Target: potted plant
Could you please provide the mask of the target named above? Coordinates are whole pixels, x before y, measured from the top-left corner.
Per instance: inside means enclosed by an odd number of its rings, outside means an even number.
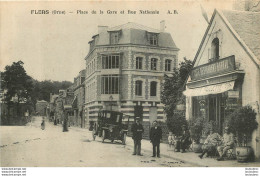
[[[254,155],[252,147],[248,145],[251,138],[254,130],[257,129],[258,124],[256,120],[256,114],[254,110],[253,110],[251,106],[245,106],[237,109],[227,117],[228,121],[228,125],[230,129],[235,135],[237,139],[237,145],[236,150],[237,160],[240,162],[248,161],[254,158]]]
[[[196,117],[198,118],[193,118],[189,121],[191,136],[191,138],[193,142],[193,150],[195,153],[199,153],[202,152],[202,143],[201,145],[200,141],[202,134],[204,122],[204,118],[200,117]]]

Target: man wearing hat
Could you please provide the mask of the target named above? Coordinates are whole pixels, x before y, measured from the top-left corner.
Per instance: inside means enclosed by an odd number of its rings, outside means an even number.
[[[154,121],[153,124],[153,126],[150,131],[150,139],[153,146],[153,156],[151,157],[155,157],[157,155],[158,158],[160,158],[160,142],[162,138],[162,129],[158,126],[157,121]]]
[[[137,155],[136,154],[140,156],[142,156],[141,151],[141,145],[142,135],[144,131],[144,129],[141,123],[140,124],[141,120],[140,117],[136,117],[136,123],[133,124],[131,128],[133,134],[132,138],[134,141],[134,150],[133,155]]]
[[[222,145],[217,147],[218,152],[220,157],[216,160],[220,161],[224,160],[223,156],[225,156],[229,148],[230,149],[234,147],[234,135],[230,132],[229,127],[225,127],[225,133],[224,133],[222,141]]]

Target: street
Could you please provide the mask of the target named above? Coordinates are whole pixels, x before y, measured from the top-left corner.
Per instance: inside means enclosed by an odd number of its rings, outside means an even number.
[[[101,142],[101,138],[97,137],[95,141],[92,140],[92,135],[88,130],[74,127],[70,127],[68,132],[62,132],[62,126],[54,126],[53,123],[46,121],[46,126],[45,130],[41,130],[40,126],[42,118],[38,116],[34,118],[33,122],[32,122],[26,126],[1,126],[0,131],[0,143],[1,167],[188,167],[193,165],[184,162],[163,157],[161,158],[151,158],[152,153],[146,150],[142,152],[143,156],[133,156],[132,153],[132,142],[131,138],[127,138],[126,145],[122,145],[121,141],[112,143],[108,140],[104,143]]]

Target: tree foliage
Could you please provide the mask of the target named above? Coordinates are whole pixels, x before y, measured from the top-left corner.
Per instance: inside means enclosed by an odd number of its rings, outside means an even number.
[[[57,94],[60,89],[66,89],[72,85],[72,83],[68,81],[61,81],[63,82],[47,80],[43,81],[38,81],[32,78],[28,75],[27,74],[23,66],[25,64],[21,61],[17,61],[19,62],[13,62],[12,65],[7,65],[4,72],[1,72],[1,89],[6,91],[4,96],[5,98],[4,100],[8,106],[15,104],[17,104],[18,107],[20,102],[26,102],[27,104],[31,104],[35,107],[37,100],[44,100],[49,102],[50,100],[50,93],[54,93]],[[19,109],[17,106],[17,111],[19,111]]]
[[[69,88],[72,84],[71,82],[67,81],[61,81],[63,82],[47,80],[41,81],[34,80],[33,83],[33,91],[32,98],[35,104],[37,100],[44,100],[49,102],[50,100],[50,93],[58,94],[58,91],[61,89],[65,89]]]
[[[239,146],[240,145],[247,145],[248,139],[250,139],[253,131],[258,128],[258,124],[256,120],[256,114],[254,110],[253,110],[251,106],[245,106],[237,109],[227,117],[227,124],[232,132],[237,136]]]
[[[17,100],[18,105],[20,102],[21,101],[28,101],[32,92],[32,78],[29,76],[27,74],[23,66],[24,63],[21,61],[17,61],[19,62],[13,62],[13,63],[10,67],[9,65],[5,67],[5,71],[2,74],[1,80],[2,86],[1,88],[6,90],[7,91],[5,95],[5,101],[9,104],[13,102],[11,100],[15,97]]]
[[[176,111],[176,108],[177,104],[184,104],[185,102],[185,98],[182,93],[185,89],[185,84],[190,72],[192,68],[192,61],[188,60],[189,59],[184,58],[184,61],[179,64],[179,68],[175,70],[174,71],[172,75],[165,75],[164,77],[163,90],[161,96],[162,103],[165,104],[164,110],[166,114],[167,119],[167,123],[169,130],[173,132],[175,134],[179,134],[181,131],[181,126],[183,125],[187,125],[184,112],[180,112]]]

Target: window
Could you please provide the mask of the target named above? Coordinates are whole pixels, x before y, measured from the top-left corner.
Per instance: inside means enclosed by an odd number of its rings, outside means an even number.
[[[155,58],[151,58],[151,70],[157,70],[156,66],[157,68],[157,59]]]
[[[167,59],[165,61],[165,71],[171,71],[171,60]]]
[[[105,69],[114,69],[119,68],[119,55],[102,55],[102,68]]]
[[[136,69],[142,69],[142,64],[143,58],[141,57],[136,57]]]
[[[101,78],[101,85],[102,85],[101,89],[101,93],[104,94],[118,94],[119,92],[119,76],[117,75],[103,75]]]
[[[216,38],[212,41],[211,48],[211,55],[210,62],[215,60],[219,59],[219,40],[220,39]]]
[[[142,81],[138,81],[140,80],[136,81],[135,86],[135,95],[140,96],[142,96]]]
[[[158,45],[158,35],[154,33],[148,33],[148,40],[150,45],[156,45],[154,46]]]
[[[119,32],[111,32],[110,35],[110,44],[118,44],[119,38]]]
[[[157,82],[153,81],[150,83],[150,96],[156,96],[157,88]]]

